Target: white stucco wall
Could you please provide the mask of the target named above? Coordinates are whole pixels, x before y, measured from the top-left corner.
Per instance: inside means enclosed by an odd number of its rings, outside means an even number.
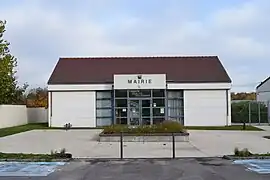
[[[186,126],[218,126],[231,125],[231,113],[230,90],[226,91],[225,89],[231,89],[231,84],[229,83],[168,83],[167,88],[170,89],[184,89],[184,120]],[[49,94],[49,108],[48,110],[49,126],[54,127],[63,127],[67,123],[71,123],[73,127],[96,127],[96,103],[95,90],[111,90],[113,85],[107,84],[100,84],[94,85],[48,85]]]
[[[27,108],[27,111],[28,123],[47,123],[48,121],[48,109],[42,108],[43,107],[39,108]]]
[[[25,105],[0,105],[0,128],[3,128],[17,126],[27,124],[28,120],[27,119],[27,109]]]
[[[221,126],[230,125],[230,117],[228,120],[227,115],[227,107],[228,103],[226,98],[227,96],[227,91],[225,90],[184,90],[184,125],[187,126]]]
[[[270,79],[268,78],[263,84],[256,89],[256,97],[257,101],[259,101],[267,103],[267,101],[270,101]]]
[[[257,92],[256,95],[256,100],[262,102],[266,103],[267,105],[269,101],[270,103],[270,91],[268,92]]]
[[[95,91],[71,91],[67,92],[51,92],[51,107],[50,112],[52,116],[48,119],[50,119],[50,126],[53,127],[62,127],[67,123],[71,123],[73,128],[74,127],[96,127],[96,102]]]

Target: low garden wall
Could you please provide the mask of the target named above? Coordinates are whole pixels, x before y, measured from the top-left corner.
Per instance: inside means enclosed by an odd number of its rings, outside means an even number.
[[[172,133],[162,133],[144,134],[137,134],[123,133],[123,142],[172,142],[173,140],[173,138]],[[101,133],[99,136],[100,139],[98,140],[101,142],[120,142],[121,134],[117,133],[118,134],[107,134]],[[175,141],[176,142],[188,142],[189,140],[189,133],[174,133]]]

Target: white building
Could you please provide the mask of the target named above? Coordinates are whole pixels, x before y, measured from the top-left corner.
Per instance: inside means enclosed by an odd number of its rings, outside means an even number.
[[[193,57],[188,56],[186,57],[111,57],[79,58],[60,58],[48,82],[49,100],[49,126],[54,127],[62,127],[69,122],[74,127],[94,127],[114,124],[127,124],[131,125],[154,124],[167,120],[175,120],[179,121],[186,126],[220,126],[231,125],[231,99],[230,94],[231,80],[217,56],[201,56]]]
[[[270,100],[270,77],[267,78],[259,84],[256,88],[256,100],[261,102],[265,102],[265,103],[269,104]]]

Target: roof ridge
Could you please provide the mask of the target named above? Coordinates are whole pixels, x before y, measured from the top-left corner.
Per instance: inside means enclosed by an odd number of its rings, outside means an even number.
[[[202,56],[196,55],[186,55],[176,56],[164,55],[160,55],[162,56],[156,55],[158,56],[100,56],[84,57],[61,57],[58,59],[118,59],[122,58],[120,59],[127,58],[125,59],[140,58],[147,58],[145,59],[150,58],[216,58],[219,56],[215,55],[200,55]]]

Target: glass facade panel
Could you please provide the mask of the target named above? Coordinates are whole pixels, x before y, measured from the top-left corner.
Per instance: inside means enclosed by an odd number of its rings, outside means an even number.
[[[164,116],[165,118],[165,107],[160,107],[162,108],[153,108],[153,116]]]
[[[123,98],[127,97],[127,90],[115,90],[115,97],[118,97]]]
[[[153,124],[158,124],[162,123],[165,119],[164,117],[153,117]]]
[[[97,126],[104,126],[111,125],[112,123],[112,92],[110,91],[96,91],[96,116],[97,116],[96,120]]]
[[[109,117],[105,118],[107,117],[99,118],[98,117],[96,118],[97,126],[107,126],[111,125],[112,121],[112,118],[107,118]]]
[[[97,100],[96,105],[97,108],[111,108],[112,107],[112,103],[111,100],[105,100],[107,99],[103,100]]]
[[[153,90],[153,97],[165,97],[165,90],[161,89],[162,90],[159,89],[155,90],[157,89]]]
[[[128,124],[127,118],[116,118],[116,124]]]
[[[111,99],[112,95],[112,92],[110,91],[97,91],[96,94],[96,98],[99,99]]]
[[[111,115],[112,112],[111,109],[97,109],[96,112],[96,116],[99,117],[111,117],[112,113]]]
[[[141,100],[142,103],[141,104],[142,107],[151,107],[151,100],[149,99],[145,100]]]
[[[127,108],[116,108],[115,111],[115,117],[118,118],[127,117]]]
[[[150,110],[152,109],[148,108],[142,108],[142,114],[141,112],[142,116],[143,117],[147,116],[150,117]]]
[[[149,117],[143,117],[142,120],[142,125],[150,125],[151,123],[151,118]]]
[[[168,99],[173,98],[183,98],[183,91],[179,90],[175,90],[171,91],[172,90],[168,91],[167,92],[167,97]]]
[[[153,107],[165,107],[165,99],[153,99]]]
[[[184,101],[183,95],[183,91],[179,91],[173,90],[175,91],[168,91],[168,119],[170,120],[174,120],[178,121],[183,124],[184,124],[184,106],[183,99]]]
[[[129,97],[136,98],[151,97],[151,90],[129,90]]]
[[[97,125],[100,126],[106,125],[114,123],[121,124],[137,125],[156,124],[161,122],[165,120],[176,120],[184,124],[184,114],[183,91],[179,90],[168,91],[156,89],[154,90],[144,89],[139,90],[124,90],[104,91],[97,91],[96,94],[97,99],[96,104]]]
[[[181,99],[168,99],[168,108],[183,107],[183,100]]]
[[[115,99],[115,107],[128,107],[127,103],[127,99]]]

